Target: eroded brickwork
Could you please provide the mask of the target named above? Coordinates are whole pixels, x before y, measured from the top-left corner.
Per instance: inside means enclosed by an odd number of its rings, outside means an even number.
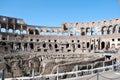
[[[33,68],[35,69],[35,75],[51,73],[55,73],[55,69],[54,67],[59,64],[61,64],[61,72],[66,72],[63,70],[67,68],[63,66],[69,66],[70,64],[65,64],[74,61],[74,64],[71,64],[72,65],[69,69],[71,70],[65,70],[68,71],[72,71],[72,70],[76,64],[80,65],[81,63],[80,62],[85,60],[87,59],[89,62],[89,60],[94,61],[94,59],[98,59],[102,57],[100,56],[94,56],[88,55],[88,53],[99,52],[118,52],[118,51],[120,47],[120,35],[119,37],[120,31],[120,18],[116,18],[108,20],[103,20],[88,22],[66,22],[62,23],[60,27],[39,26],[31,25],[26,24],[23,19],[10,17],[4,16],[0,16],[0,51],[1,59],[0,59],[2,67],[0,69],[2,69],[2,68],[6,70],[6,76],[9,77],[26,76],[30,76]],[[50,65],[49,70],[45,65]],[[81,61],[79,62],[75,62],[77,61]]]

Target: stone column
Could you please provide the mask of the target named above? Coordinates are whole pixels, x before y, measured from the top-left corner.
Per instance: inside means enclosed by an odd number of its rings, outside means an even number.
[[[13,50],[16,50],[16,44],[17,43],[13,42]]]
[[[0,25],[0,33],[1,31],[1,23]]]
[[[23,30],[23,26],[21,24],[20,33],[20,35]]]
[[[27,51],[30,51],[30,46],[28,42],[27,45]]]
[[[105,62],[103,60],[103,67],[105,67]],[[105,69],[102,70],[105,71]]]
[[[8,23],[6,23],[6,31],[8,34]]]
[[[78,69],[78,65],[74,66],[76,67],[76,77],[78,77],[78,72],[77,74]]]
[[[81,42],[80,46],[81,44],[81,50],[83,50],[83,42]]]
[[[21,50],[24,51],[24,43],[21,42]]]
[[[15,33],[15,23],[13,26],[13,33]]]
[[[9,41],[9,35],[7,35],[7,41]]]

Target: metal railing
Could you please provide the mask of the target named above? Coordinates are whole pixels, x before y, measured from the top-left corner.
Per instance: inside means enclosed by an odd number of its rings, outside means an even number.
[[[23,79],[27,80],[31,79],[40,80],[52,80],[56,79],[54,80],[63,80],[58,78],[61,76],[68,75],[75,75],[75,77],[80,77],[81,76],[88,75],[96,73],[103,71],[109,70],[113,70],[112,71],[120,69],[120,62],[116,62],[118,63],[109,66],[105,66],[97,68],[86,70],[78,70],[70,72],[60,73],[59,72],[59,65],[57,68],[57,74],[52,74],[44,75],[34,76],[34,75],[31,77],[24,77],[10,78],[6,78],[6,80],[16,79],[19,80],[23,80]],[[103,76],[99,74],[99,76],[102,76],[103,78]],[[54,78],[54,79],[50,79],[53,78]],[[89,80],[91,79],[86,79]],[[70,78],[72,78],[71,76]],[[111,80],[113,80],[112,78]]]

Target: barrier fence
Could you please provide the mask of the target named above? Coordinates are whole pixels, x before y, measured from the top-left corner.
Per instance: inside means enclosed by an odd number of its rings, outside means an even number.
[[[32,77],[25,77],[11,78],[6,78],[6,80],[14,80],[12,79],[17,80],[31,80],[29,79],[38,80],[62,80],[60,77],[62,76],[69,75],[71,76],[66,78],[66,80],[67,80],[67,78],[70,79],[70,78],[83,76],[92,74],[97,73],[96,75],[98,78],[99,76],[105,78],[109,80],[114,80],[116,79],[111,79],[104,76],[98,73],[101,72],[111,70],[113,71],[120,70],[120,62],[116,62],[116,64],[113,64],[109,66],[105,66],[97,68],[95,68],[87,70],[78,70],[70,72],[60,73],[59,72],[59,66],[58,64],[57,70],[57,74],[52,74],[44,75],[34,76],[34,68],[33,71]],[[86,80],[91,80],[91,78],[96,77],[94,76],[93,76],[90,78]],[[101,80],[99,78],[96,80]]]

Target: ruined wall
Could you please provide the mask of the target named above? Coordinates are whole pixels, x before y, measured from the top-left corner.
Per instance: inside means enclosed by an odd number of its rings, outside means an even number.
[[[120,31],[120,19],[118,18],[116,18],[108,20],[104,20],[89,22],[68,22],[62,23],[61,27],[55,27],[39,26],[29,25],[25,23],[23,19],[8,17],[4,16],[0,16],[0,45],[5,46],[5,51],[9,50],[14,51],[36,51],[48,53],[60,53],[79,52],[89,52],[99,50],[108,50],[112,48],[114,48],[115,49],[120,47],[120,39],[119,35]],[[9,47],[7,46],[5,45],[9,45]]]

